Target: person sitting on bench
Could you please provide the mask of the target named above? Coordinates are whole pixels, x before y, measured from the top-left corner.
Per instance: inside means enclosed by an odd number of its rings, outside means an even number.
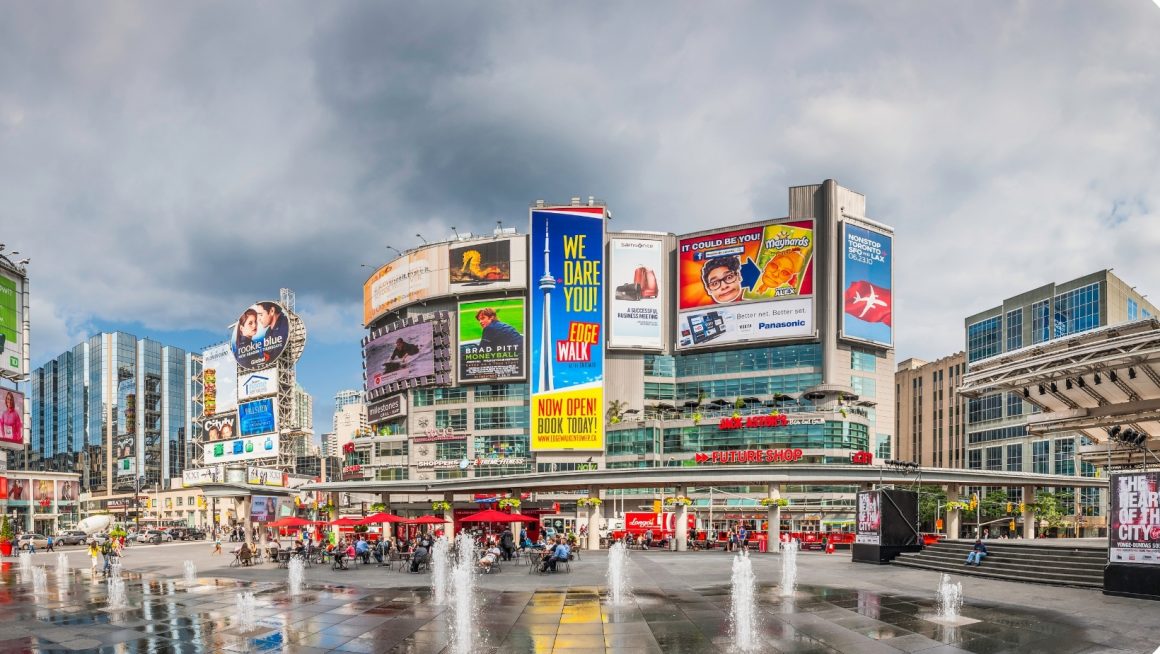
[[[557,536],[555,546],[551,549],[547,551],[543,560],[541,570],[546,573],[549,569],[554,572],[557,570],[557,563],[561,561],[567,562],[570,557],[570,548],[564,541],[563,536]]]
[[[492,544],[490,548],[486,550],[483,556],[477,563],[484,572],[490,572],[498,559],[503,555],[503,551],[496,545]]]

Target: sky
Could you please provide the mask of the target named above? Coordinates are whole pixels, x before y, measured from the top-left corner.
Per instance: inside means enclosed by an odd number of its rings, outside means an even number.
[[[220,340],[243,307],[292,287],[309,335],[298,378],[315,397],[315,432],[328,431],[335,391],[361,387],[361,283],[391,252],[460,231],[487,232],[499,222],[526,231],[529,202],[595,195],[613,208],[614,228],[684,232],[787,214],[787,187],[832,179],[867,196],[868,216],[895,227],[896,357],[936,358],[963,348],[963,318],[1024,290],[1109,267],[1144,293],[1160,292],[1160,228],[1156,223],[1160,191],[1160,7],[1150,1],[866,2],[557,2],[5,3],[0,34],[0,242],[30,258],[33,366],[100,330],[121,329],[195,350]]]

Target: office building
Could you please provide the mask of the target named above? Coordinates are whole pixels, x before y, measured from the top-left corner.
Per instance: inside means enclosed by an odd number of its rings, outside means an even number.
[[[369,427],[366,404],[362,399],[362,392],[348,390],[339,392],[336,396],[336,406],[332,426],[331,434],[336,453],[328,452],[331,456],[341,455],[342,446],[350,442],[358,433],[367,431]]]
[[[912,357],[899,363],[895,375],[895,398],[896,410],[895,443],[893,455],[877,452],[880,457],[915,462],[928,467],[964,468],[966,456],[966,402],[957,394],[957,389],[966,370],[965,351],[930,362]]]

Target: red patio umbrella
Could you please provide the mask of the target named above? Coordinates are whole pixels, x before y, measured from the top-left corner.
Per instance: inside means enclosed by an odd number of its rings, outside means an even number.
[[[352,526],[356,525],[360,523],[359,519],[354,518],[350,517],[345,517],[327,523],[334,526]]]
[[[487,522],[491,523],[498,522],[536,522],[537,520],[533,518],[519,514],[506,513],[492,509],[488,509],[470,515],[460,519],[461,522]]]
[[[432,515],[428,515],[415,519],[405,520],[405,524],[426,524],[430,525],[437,524],[445,524],[446,520],[441,517]]]
[[[386,523],[392,523],[405,522],[405,519],[396,515],[384,512],[379,512],[366,517],[358,521],[356,524],[363,525]]]
[[[316,522],[302,518],[290,516],[269,523],[268,526],[273,527],[300,527],[312,524]]]

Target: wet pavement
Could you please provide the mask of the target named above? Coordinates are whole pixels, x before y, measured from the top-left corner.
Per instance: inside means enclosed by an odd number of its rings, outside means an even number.
[[[330,583],[310,583],[301,595],[291,597],[283,581],[201,577],[197,586],[188,587],[179,579],[124,572],[128,609],[108,610],[108,584],[76,568],[62,579],[46,559],[47,591],[34,594],[32,577],[8,559],[0,572],[0,652],[448,652],[452,635],[449,610],[433,603],[426,576],[392,572],[397,587],[366,588]],[[1154,616],[1119,625],[1094,626],[1069,613],[968,597],[961,614],[979,622],[959,627],[945,626],[923,618],[936,612],[934,593],[913,593],[904,577],[896,590],[882,588],[889,571],[876,565],[853,568],[867,577],[866,588],[801,584],[792,598],[780,598],[775,584],[760,583],[757,591],[761,652],[995,652],[1046,653],[1152,651],[1160,642],[1160,603],[1119,604],[1130,609],[1130,617]],[[601,585],[573,585],[573,575],[533,576],[512,568],[479,578],[477,632],[473,653],[735,652],[728,616],[730,601],[729,578],[715,573],[730,557],[703,558],[701,570],[688,570],[687,559],[635,555],[634,575],[642,580],[632,602],[622,607],[607,606]],[[236,604],[238,592],[253,591],[257,605],[255,629],[243,632]],[[1070,589],[1041,588],[1047,594],[1075,593],[1079,602],[1101,602],[1103,595]],[[603,573],[604,558],[589,557],[583,565]]]

